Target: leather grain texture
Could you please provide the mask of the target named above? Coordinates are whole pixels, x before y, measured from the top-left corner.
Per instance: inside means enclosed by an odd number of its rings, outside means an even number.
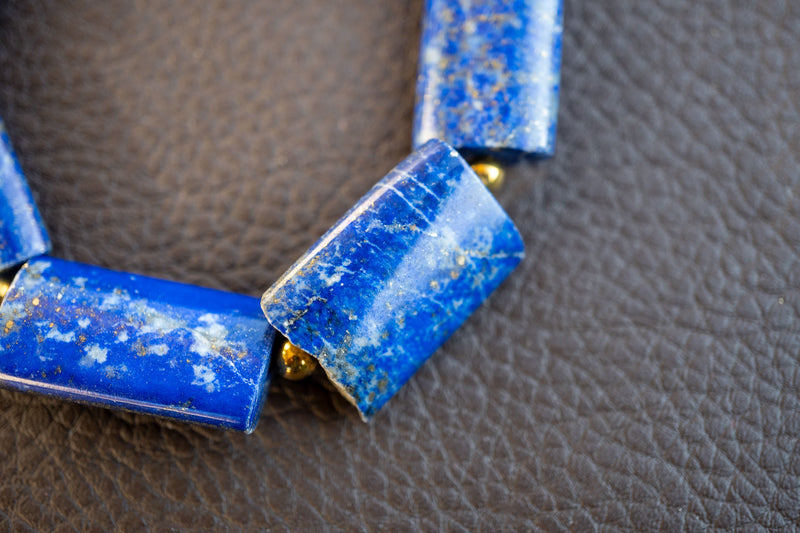
[[[0,529],[12,531],[323,530],[663,530],[796,529],[800,510],[800,4],[787,1],[687,0],[566,2],[560,121],[556,158],[514,166],[498,199],[520,226],[529,255],[516,271],[368,426],[324,383],[273,383],[258,430],[247,437],[3,391],[0,395]],[[55,256],[257,296],[340,215],[409,151],[421,1],[105,2],[41,0],[0,3],[0,108],[53,238]]]

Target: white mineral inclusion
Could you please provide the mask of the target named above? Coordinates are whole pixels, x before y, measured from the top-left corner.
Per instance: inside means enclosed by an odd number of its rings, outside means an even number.
[[[105,296],[103,300],[98,309],[102,311],[105,311],[120,307],[120,303],[124,300],[127,301],[131,299],[128,294],[121,291],[116,291],[111,294]]]
[[[98,344],[93,344],[84,348],[86,355],[80,360],[79,365],[86,367],[91,367],[96,363],[101,364],[105,362],[107,358],[108,349],[100,347]]]
[[[194,379],[191,384],[194,385],[204,386],[207,392],[213,392],[216,388],[215,382],[216,380],[216,375],[212,369],[205,365],[192,365],[194,375]]]
[[[141,320],[143,324],[139,331],[140,334],[156,333],[161,336],[169,334],[176,330],[181,328],[190,329],[184,321],[178,320],[169,316],[165,316],[162,312],[147,305],[147,300],[134,300],[128,306],[127,315],[136,317]]]
[[[78,320],[78,326],[83,329],[87,328],[91,323],[91,319],[87,318],[83,318]]]
[[[12,302],[4,301],[2,304],[2,313],[0,316],[0,323],[4,323],[8,320],[15,320],[19,317],[26,315],[25,307],[23,302],[19,301]]]
[[[218,322],[220,318],[218,315],[208,313],[199,317],[198,321],[207,325],[205,327],[197,328],[201,332],[205,333],[209,336],[222,340],[227,334],[227,330],[223,325]]]
[[[327,263],[319,263],[320,270],[319,277],[327,286],[331,286],[341,281],[342,276],[345,274],[353,274],[354,272],[346,268],[351,264],[351,260],[347,259],[342,262],[342,263],[335,266]],[[329,268],[333,267],[333,274],[329,275],[322,271],[323,268]]]
[[[138,332],[142,334],[156,333],[161,336],[169,335],[175,331],[182,329],[191,331],[193,341],[190,351],[202,357],[209,357],[217,354],[221,349],[226,348],[233,350],[240,348],[227,340],[228,331],[226,327],[219,322],[221,316],[210,313],[203,314],[196,320],[202,324],[192,327],[185,320],[181,320],[168,316],[150,306],[143,300],[131,300],[129,295],[124,291],[119,291],[104,299],[103,305],[109,304],[119,308],[123,306],[128,307],[128,316],[137,316],[142,319],[143,325]],[[151,346],[147,352],[165,356],[169,349],[165,344]],[[117,337],[117,342],[126,342],[129,338],[128,332],[123,331]]]
[[[152,345],[148,347],[148,352],[159,356],[163,356],[167,354],[169,350],[168,346],[162,343],[158,344]]]
[[[203,357],[209,357],[213,352],[212,343],[208,337],[197,331],[192,331],[193,343],[189,350]]]
[[[60,332],[57,328],[53,327],[44,337],[46,339],[52,339],[59,342],[73,342],[75,339],[75,332],[71,331],[64,333]]]
[[[194,328],[192,332],[193,339],[193,343],[189,350],[203,357],[208,357],[212,355],[216,352],[215,346],[220,344],[227,345],[224,338],[227,334],[227,329],[221,324],[216,321],[220,318],[213,314],[206,314],[197,319],[205,325]]]
[[[104,369],[107,378],[112,379],[116,378],[121,379],[126,374],[128,370],[126,365],[123,364],[116,367],[111,365],[106,366]]]

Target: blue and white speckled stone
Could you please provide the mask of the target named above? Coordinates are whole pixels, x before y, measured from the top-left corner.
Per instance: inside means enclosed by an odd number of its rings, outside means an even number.
[[[511,220],[458,153],[447,145],[434,139],[412,154],[377,184],[264,294],[261,305],[271,324],[293,343],[316,357],[332,382],[356,406],[365,420],[379,410],[385,403],[511,272],[524,255],[522,239]]]
[[[437,138],[445,141],[465,153],[482,153],[498,150],[501,154],[524,153],[541,157],[550,156],[554,153],[560,75],[562,20],[562,0],[427,0],[421,41],[413,138],[413,146],[420,146],[430,139]]]
[[[270,356],[275,333],[262,315],[256,298],[119,272],[43,256],[26,263],[18,273],[0,307],[0,385],[10,388],[35,392],[71,400],[249,432],[255,429],[266,389]]]
[[[0,119],[0,271],[20,264],[31,258],[48,252],[52,246],[20,166],[15,156],[4,123]]]

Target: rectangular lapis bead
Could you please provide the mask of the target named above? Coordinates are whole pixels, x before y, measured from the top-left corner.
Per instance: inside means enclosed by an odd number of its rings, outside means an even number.
[[[257,423],[266,388],[271,350],[275,333],[262,314],[256,298],[104,269],[43,256],[27,262],[16,275],[0,307],[0,385],[97,405],[250,432]]]
[[[31,258],[48,252],[51,246],[49,238],[22,171],[13,151],[10,140],[2,120],[0,120],[0,271],[20,264]]]
[[[444,140],[464,153],[500,152],[504,154],[523,153],[541,157],[550,156],[554,153],[560,75],[562,20],[562,0],[426,0],[418,67],[417,96],[412,143],[417,147],[434,138]]]
[[[262,307],[271,324],[291,342],[316,357],[332,382],[359,410],[365,420],[377,412],[408,379],[510,273],[523,257],[523,242],[512,221],[454,148],[433,139],[407,158],[374,187],[262,296]]]

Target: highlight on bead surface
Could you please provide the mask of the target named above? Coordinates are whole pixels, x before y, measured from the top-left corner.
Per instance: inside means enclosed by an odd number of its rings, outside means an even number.
[[[285,339],[280,349],[280,353],[276,360],[279,374],[286,379],[296,381],[304,379],[312,375],[318,366],[317,361],[309,354]]]
[[[492,160],[483,160],[471,164],[471,168],[478,176],[486,187],[491,191],[495,192],[501,189],[505,180],[505,172],[500,164]]]

